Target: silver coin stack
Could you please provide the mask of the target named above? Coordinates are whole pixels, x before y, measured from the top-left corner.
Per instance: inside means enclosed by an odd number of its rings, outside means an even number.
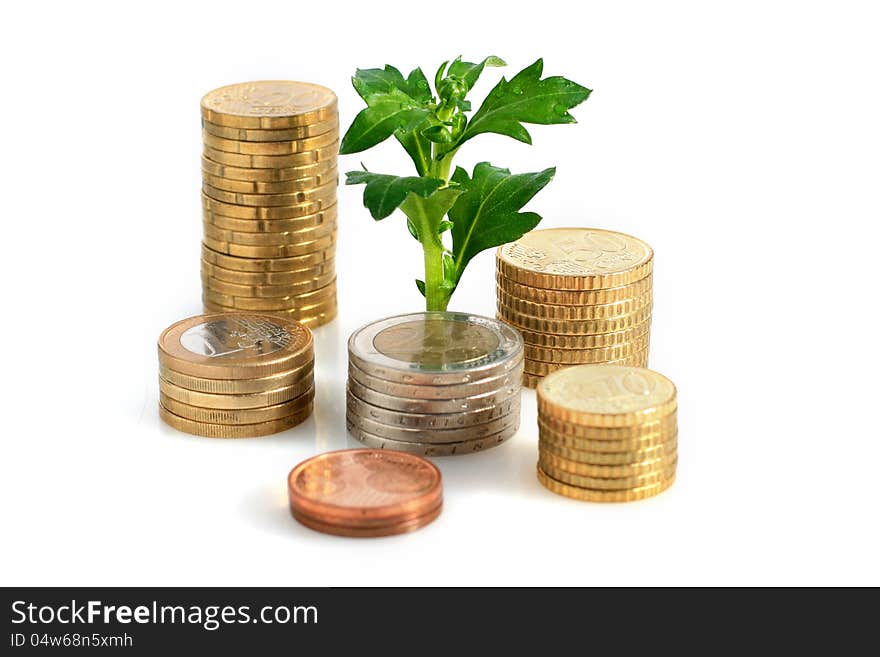
[[[355,331],[349,339],[349,374],[347,392],[347,427],[353,436],[368,446],[402,451],[429,456],[441,456],[474,452],[497,446],[515,434],[519,426],[521,386],[523,370],[523,340],[517,332],[500,321],[472,314],[448,312],[423,312],[392,317],[369,324]]]

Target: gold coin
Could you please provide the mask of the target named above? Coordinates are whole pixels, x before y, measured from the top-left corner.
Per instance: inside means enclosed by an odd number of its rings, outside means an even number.
[[[208,172],[202,171],[203,181],[214,188],[231,192],[250,194],[281,194],[309,190],[327,184],[338,184],[338,169],[334,168],[325,173],[319,174],[296,179],[277,182],[265,182],[237,180],[214,175]]]
[[[556,480],[569,485],[596,490],[626,490],[643,487],[663,481],[675,475],[677,462],[677,458],[662,470],[644,474],[622,477],[595,477],[573,474],[564,470],[553,468],[545,461],[540,461],[539,465],[544,473]]]
[[[201,113],[203,119],[217,125],[239,128],[258,129],[283,129],[322,122],[337,116],[337,98],[334,92],[320,85],[295,81],[255,81],[224,86],[208,93],[201,99]]]
[[[658,373],[644,368],[609,365],[582,365],[564,369],[547,376],[538,387],[537,394],[539,414],[552,416],[564,421],[595,426],[615,427],[641,424],[665,417],[677,409],[676,387],[669,379]]]
[[[244,286],[306,286],[314,281],[321,280],[327,275],[334,273],[335,269],[335,260],[329,260],[317,266],[288,272],[243,272],[221,268],[202,259],[201,264],[201,273],[217,280]]]
[[[233,153],[229,153],[215,149],[207,145],[202,148],[204,157],[219,164],[241,168],[271,169],[297,167],[327,161],[336,162],[338,151],[338,141],[331,145],[309,151],[288,155],[249,155]]]
[[[561,448],[578,450],[584,452],[607,454],[636,453],[660,446],[677,445],[677,432],[650,435],[639,438],[612,440],[594,440],[581,438],[555,433],[542,428],[539,432],[539,441],[541,445],[552,444]]]
[[[310,309],[304,311],[296,310],[274,310],[270,313],[274,315],[284,316],[293,319],[303,326],[312,329],[321,326],[330,322],[336,318],[338,313],[338,308],[335,303],[316,312]],[[202,303],[207,312],[217,312],[229,310],[206,301]]]
[[[677,433],[677,413],[673,411],[667,415],[648,422],[632,426],[616,427],[599,427],[590,425],[571,423],[546,414],[540,415],[538,419],[540,430],[549,432],[554,441],[560,444],[577,447],[577,440],[584,439],[591,441],[601,441],[640,440],[659,436],[664,439]],[[565,441],[571,436],[576,441],[570,443]],[[595,449],[591,447],[580,447],[588,450]]]
[[[242,141],[220,137],[203,130],[202,136],[204,144],[211,147],[224,152],[251,155],[290,155],[314,150],[326,147],[337,142],[339,137],[338,131],[329,132],[324,134],[308,138],[296,140],[267,142],[258,142]]]
[[[337,164],[336,160],[330,160],[293,167],[270,169],[227,166],[210,160],[203,155],[201,159],[202,172],[229,179],[267,183],[297,180],[313,176],[321,175],[337,169]]]
[[[524,371],[532,375],[537,375],[545,377],[557,371],[575,366],[575,364],[569,363],[556,363],[537,361],[526,358],[524,361]],[[618,365],[636,367],[641,367],[641,363],[646,361],[647,350],[631,352],[630,355],[614,360],[607,360],[596,363],[582,364],[580,365]]]
[[[159,381],[160,393],[179,403],[204,409],[238,410],[243,409],[260,409],[288,402],[299,398],[313,389],[313,378],[311,374],[291,384],[265,392],[246,394],[221,394],[198,392],[176,386],[160,377]],[[189,419],[200,419],[177,411],[167,404],[163,403],[169,410]],[[283,413],[273,418],[254,419],[249,423],[282,417],[291,413]],[[203,421],[224,423],[220,420],[207,419]]]
[[[256,258],[244,256],[233,256],[216,251],[202,244],[202,260],[228,270],[257,273],[288,273],[323,264],[332,261],[335,256],[335,250],[333,246],[300,255],[283,258],[273,257]]]
[[[219,253],[244,258],[267,259],[280,258],[285,259],[293,257],[306,255],[316,252],[323,252],[336,244],[336,231],[331,234],[313,241],[291,244],[264,246],[250,246],[215,240],[207,236],[203,236],[203,244],[208,248]]]
[[[202,184],[202,190],[205,195],[215,200],[231,204],[258,207],[273,207],[298,205],[318,200],[335,199],[337,185],[335,180],[322,186],[283,194],[246,194],[227,191],[215,188],[206,183]]]
[[[229,230],[237,232],[252,233],[294,232],[304,229],[313,228],[327,223],[336,221],[338,214],[338,206],[336,204],[313,214],[287,219],[240,219],[216,214],[203,210],[203,221],[222,230]]]
[[[539,482],[551,492],[581,501],[600,502],[628,502],[640,500],[656,495],[670,487],[674,482],[675,478],[674,474],[668,479],[637,488],[626,490],[600,490],[576,487],[554,479],[541,470],[539,465],[537,471]]]
[[[539,439],[539,451],[551,454],[568,461],[593,465],[614,466],[630,465],[667,457],[671,454],[677,453],[677,437],[655,446],[628,451],[616,452],[605,452],[589,451],[564,447],[543,439]]]
[[[547,451],[540,452],[539,462],[542,468],[549,474],[558,471],[578,476],[595,477],[602,479],[608,479],[629,478],[666,472],[677,463],[677,449],[657,458],[634,463],[618,465],[600,465],[571,461]]]
[[[508,279],[500,271],[496,271],[496,284],[501,290],[514,297],[533,302],[557,305],[591,305],[606,304],[639,297],[652,290],[652,275],[650,274],[644,278],[628,285],[612,288],[589,290],[558,290],[527,286]]]
[[[334,219],[333,221],[319,225],[286,232],[244,232],[225,230],[207,222],[203,222],[203,228],[204,236],[216,241],[225,242],[242,246],[275,246],[294,245],[312,242],[336,234],[337,224]]]
[[[215,124],[205,120],[202,121],[203,130],[213,135],[227,139],[256,142],[269,142],[298,140],[333,132],[338,133],[339,128],[338,115],[322,122],[283,129],[253,129],[228,127]]]
[[[163,331],[158,340],[159,363],[163,368],[198,377],[222,379],[257,378],[286,372],[313,360],[313,341],[311,332],[297,323],[285,318],[259,313],[219,313],[192,317],[178,322]]]
[[[631,342],[635,339],[646,335],[650,329],[650,320],[629,329],[611,333],[588,335],[566,335],[550,334],[518,329],[525,343],[538,347],[554,349],[593,349],[617,346]]]
[[[336,205],[336,187],[331,185],[323,187],[321,193],[309,201],[293,205],[277,207],[254,207],[228,203],[216,200],[202,193],[201,198],[204,211],[223,216],[242,219],[260,219],[265,220],[288,219],[310,215]]]
[[[210,303],[237,310],[264,311],[270,311],[287,310],[312,313],[319,312],[336,305],[336,288],[334,284],[323,288],[296,296],[269,298],[236,297],[219,293],[209,288],[203,288],[203,300]]]
[[[204,408],[179,402],[160,391],[160,405],[168,411],[180,417],[198,422],[205,422],[213,424],[246,425],[278,420],[300,412],[305,408],[311,406],[314,398],[314,388],[309,388],[305,393],[294,399],[261,408],[231,409]]]
[[[647,349],[650,340],[647,333],[626,344],[596,349],[567,350],[557,349],[548,349],[525,344],[524,349],[525,358],[534,361],[558,364],[572,364],[601,363],[624,358]]]
[[[499,303],[496,310],[499,318],[517,328],[542,333],[570,335],[588,335],[620,332],[642,324],[650,319],[652,308],[650,304],[639,310],[630,314],[611,319],[585,320],[555,320],[530,316],[519,313]]]
[[[195,421],[178,416],[159,405],[160,418],[168,425],[180,431],[199,436],[219,438],[243,438],[263,436],[277,433],[291,428],[301,423],[310,417],[314,405],[310,404],[295,414],[280,419],[251,424],[241,424],[237,425],[210,423]]]
[[[522,285],[567,290],[591,290],[624,286],[644,278],[652,272],[653,252],[646,243],[634,237],[618,232],[589,228],[554,228],[527,232],[520,240],[499,247],[496,253],[497,268],[506,277]]]
[[[216,279],[202,270],[202,281],[205,288],[226,295],[236,297],[269,298],[293,297],[325,287],[334,281],[336,274],[332,271],[319,277],[305,280],[299,283],[283,285],[242,285]]]
[[[180,373],[160,365],[159,372],[160,378],[180,388],[196,392],[232,396],[271,392],[281,388],[288,387],[304,380],[313,380],[313,361],[309,361],[291,370],[270,376],[250,379],[233,379],[229,380],[204,378]]]
[[[652,304],[652,294],[649,292],[639,297],[616,302],[609,304],[572,306],[574,305],[556,305],[541,303],[536,303],[514,297],[499,289],[496,289],[498,303],[516,312],[531,316],[560,320],[574,320],[572,321],[603,319],[613,319],[636,312]]]

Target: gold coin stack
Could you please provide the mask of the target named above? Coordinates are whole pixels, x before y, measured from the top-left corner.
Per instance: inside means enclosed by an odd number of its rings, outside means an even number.
[[[313,406],[313,343],[311,330],[280,316],[245,313],[221,313],[193,317],[173,324],[161,334],[158,342],[159,358],[160,416],[168,424],[178,430],[201,436],[224,438],[238,438],[268,435],[293,427],[309,417]]]
[[[554,372],[543,379],[537,387],[539,439],[538,479],[549,491],[575,499],[597,502],[628,502],[651,497],[668,488],[674,482],[677,463],[677,399],[675,386],[669,379],[648,369],[616,365],[581,365]]]
[[[315,327],[331,321],[337,315],[336,278],[334,262],[337,227],[336,189],[338,180],[337,159],[339,136],[337,97],[331,90],[314,84],[285,81],[264,81],[231,85],[209,92],[201,101],[204,150],[202,160],[203,183],[202,192],[204,236],[201,261],[204,305],[208,311],[244,310],[283,314],[305,325]]]
[[[647,366],[651,321],[653,252],[645,242],[625,234],[592,228],[557,228],[529,232],[517,241],[501,247],[496,251],[497,317],[519,329],[525,344],[524,385],[534,388],[544,375],[575,364],[606,363]]]

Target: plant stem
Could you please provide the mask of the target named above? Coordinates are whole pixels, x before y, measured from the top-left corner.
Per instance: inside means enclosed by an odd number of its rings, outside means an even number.
[[[423,242],[425,281],[426,310],[446,310],[450,295],[447,289],[443,287],[444,278],[443,271],[443,247],[438,235],[436,239],[430,239]]]

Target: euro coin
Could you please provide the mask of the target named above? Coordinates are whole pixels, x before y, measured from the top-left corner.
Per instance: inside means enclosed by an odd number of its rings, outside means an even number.
[[[635,339],[646,336],[650,328],[650,319],[629,329],[611,333],[579,335],[568,335],[541,333],[520,329],[519,332],[523,338],[524,342],[528,345],[550,349],[563,349],[567,350],[592,349],[611,347],[629,343]]]
[[[347,414],[347,421],[360,430],[376,437],[411,443],[423,442],[433,444],[440,444],[469,441],[497,434],[515,425],[519,426],[519,415],[501,418],[477,425],[462,428],[442,429],[421,429],[388,425],[357,415],[350,410]]]
[[[375,436],[362,430],[352,423],[348,423],[348,430],[352,436],[367,446],[379,449],[392,450],[426,456],[448,456],[483,451],[500,445],[516,433],[518,426],[513,426],[497,434],[469,441],[437,444],[418,442],[395,441]]]
[[[302,396],[313,388],[313,379],[311,375],[294,383],[265,392],[246,394],[222,394],[199,392],[180,387],[160,377],[159,386],[160,392],[167,397],[183,404],[204,408],[229,410],[238,409],[253,409],[262,408],[291,401]],[[162,404],[173,411],[177,412],[166,404]],[[183,412],[178,414],[188,418]]]
[[[247,206],[219,201],[208,196],[203,192],[201,197],[203,210],[210,213],[240,219],[261,219],[265,220],[280,219],[288,219],[310,215],[332,206],[336,203],[336,185],[326,185],[322,190],[320,194],[305,202],[290,205],[266,207]]]
[[[242,141],[224,138],[203,130],[202,138],[204,144],[220,151],[249,155],[290,155],[310,151],[329,146],[338,142],[339,137],[338,132],[332,132],[312,137],[297,140],[264,142],[258,142]]]
[[[305,139],[329,133],[338,133],[339,127],[338,117],[334,117],[321,122],[284,129],[259,129],[235,128],[217,125],[205,120],[202,121],[203,130],[210,134],[227,139],[255,142],[273,142]]]
[[[162,367],[196,377],[220,379],[253,378],[275,375],[295,368],[313,360],[313,343],[311,331],[293,321],[269,315],[252,313],[219,313],[193,317],[177,322],[162,332],[158,340],[159,362]]]
[[[545,377],[555,372],[575,366],[570,363],[557,363],[537,361],[526,359],[524,362],[524,373]],[[642,367],[641,363],[646,361],[647,350],[633,352],[628,356],[615,360],[607,360],[600,363],[590,363],[586,365],[624,365],[634,367]]]
[[[294,320],[303,326],[311,329],[326,324],[335,319],[338,313],[338,307],[335,303],[315,309],[309,309],[301,310],[297,309],[289,310],[275,310],[271,311],[272,315],[281,316]],[[232,308],[228,308],[205,301],[203,303],[206,312],[225,312],[236,311]]]
[[[232,409],[203,408],[182,403],[160,392],[160,403],[163,408],[179,417],[195,421],[216,424],[241,425],[254,424],[282,419],[303,411],[307,407],[311,407],[314,395],[314,391],[311,387],[307,392],[295,399],[260,408]]]
[[[567,460],[547,451],[541,451],[539,460],[543,469],[548,473],[559,471],[581,476],[594,477],[604,479],[624,479],[666,472],[670,467],[674,468],[677,462],[677,450],[655,459],[620,465],[598,465]]]
[[[507,391],[511,396],[520,389],[521,374],[517,369],[499,376],[456,385],[434,385],[404,384],[369,375],[354,364],[349,363],[349,377],[372,390],[389,395],[417,399],[453,399],[482,394],[495,391]]]
[[[203,97],[201,103],[201,113],[204,120],[217,125],[236,128],[257,129],[286,129],[323,122],[337,118],[337,98],[333,91],[319,85],[294,81],[255,81],[225,86],[210,92]]]
[[[332,244],[323,248],[298,255],[284,258],[254,258],[230,255],[216,251],[203,244],[201,252],[203,261],[224,269],[243,272],[272,274],[277,273],[289,273],[316,266],[332,261],[335,256],[335,249]]]
[[[353,538],[367,538],[397,535],[415,531],[434,521],[440,514],[442,510],[442,503],[432,510],[420,516],[396,523],[385,525],[386,524],[364,527],[343,525],[323,522],[309,516],[295,512],[291,514],[299,523],[308,528],[322,533]]]
[[[557,305],[590,305],[607,304],[640,297],[652,290],[652,274],[628,285],[612,288],[585,290],[560,290],[535,287],[520,284],[505,277],[499,270],[496,274],[496,285],[500,290],[513,297],[532,302]]]
[[[647,334],[627,344],[597,349],[573,349],[569,350],[557,349],[548,349],[525,344],[525,358],[535,361],[559,364],[574,364],[601,363],[616,360],[630,356],[635,353],[648,349],[648,338]]]
[[[564,369],[546,377],[538,386],[537,393],[539,414],[543,416],[549,415],[564,421],[593,426],[611,427],[630,426],[661,419],[677,409],[676,388],[670,380],[656,372],[642,368],[610,365],[582,365]]]
[[[202,291],[211,296],[215,303],[225,304],[237,301],[241,301],[263,307],[270,310],[292,308],[302,308],[325,304],[336,298],[335,278],[331,278],[331,282],[325,286],[293,296],[270,297],[240,296],[227,295],[205,285]],[[254,310],[258,308],[250,308]]]
[[[673,484],[675,478],[674,474],[666,479],[640,487],[626,490],[600,490],[577,487],[557,480],[549,476],[538,465],[537,472],[539,482],[551,492],[577,500],[595,502],[629,502],[644,499],[661,493]]]
[[[387,410],[411,413],[436,413],[443,414],[476,411],[508,402],[512,396],[508,391],[500,392],[491,392],[457,399],[441,400],[409,399],[388,395],[374,391],[362,385],[354,379],[348,378],[348,390],[356,397],[367,403]],[[518,389],[513,396],[519,396],[520,393]]]
[[[219,267],[202,259],[201,264],[201,271],[212,278],[240,285],[276,286],[295,285],[320,279],[325,276],[335,271],[335,260],[328,260],[321,264],[298,270],[287,272],[245,272]]]
[[[271,169],[299,167],[329,160],[335,161],[338,154],[338,141],[330,145],[309,151],[288,155],[249,155],[224,152],[207,145],[203,145],[203,153],[204,157],[219,164],[240,168]]]
[[[324,201],[335,198],[337,184],[335,180],[320,186],[287,193],[271,194],[251,194],[227,191],[213,187],[207,182],[203,183],[202,190],[205,195],[215,200],[231,204],[256,207],[282,207],[298,205],[318,201]]]
[[[304,164],[299,166],[268,169],[261,169],[229,166],[212,161],[203,155],[201,159],[202,172],[228,179],[263,183],[293,181],[315,176],[325,175],[337,169],[336,159],[330,159],[316,163]]]
[[[221,229],[207,222],[203,223],[204,235],[209,238],[217,241],[233,243],[242,246],[254,246],[258,247],[296,244],[301,243],[309,243],[334,234],[337,228],[337,224],[335,220],[312,227],[302,228],[292,232],[266,233],[240,232]]]
[[[602,305],[554,305],[523,300],[509,295],[501,290],[497,290],[497,299],[499,304],[516,312],[531,316],[559,320],[570,320],[574,321],[587,320],[612,319],[630,314],[643,309],[652,303],[652,295],[647,293],[639,297]]]
[[[571,436],[575,438],[583,438],[591,440],[618,440],[639,439],[658,435],[662,436],[675,434],[677,425],[677,414],[673,412],[660,418],[630,426],[608,427],[601,427],[574,423],[562,420],[549,414],[542,414],[539,418],[539,427],[560,436]]]
[[[472,411],[449,413],[409,413],[398,411],[393,411],[376,406],[363,401],[349,391],[347,393],[347,408],[349,412],[387,425],[421,429],[452,429],[468,427],[508,416],[512,414],[519,415],[520,407],[520,395],[513,396],[500,403]]]
[[[243,245],[226,241],[217,240],[207,236],[203,236],[203,243],[207,248],[222,254],[244,258],[265,259],[285,259],[325,251],[336,244],[336,231],[331,234],[313,241],[284,244],[256,246],[252,245]]]
[[[626,477],[611,478],[593,477],[573,474],[563,470],[552,468],[544,459],[538,463],[544,473],[556,480],[569,485],[596,490],[626,490],[643,487],[664,481],[675,475],[675,461],[664,469],[660,471]]]
[[[177,387],[196,392],[230,396],[245,396],[257,393],[266,393],[290,386],[305,380],[313,380],[313,362],[310,361],[291,370],[270,376],[248,379],[210,379],[180,373],[160,365],[159,374],[160,378]]]
[[[329,207],[312,214],[286,219],[242,219],[223,216],[207,211],[203,211],[203,221],[218,230],[225,230],[244,233],[294,233],[316,227],[336,223],[338,215],[338,204]]]
[[[583,320],[555,320],[525,315],[499,303],[497,309],[498,316],[504,321],[518,328],[536,332],[567,335],[589,335],[618,332],[630,329],[649,320],[652,308],[650,304],[633,313],[611,319]]]
[[[200,422],[181,417],[169,411],[160,405],[159,409],[161,419],[170,426],[182,432],[206,437],[221,438],[243,438],[264,436],[281,432],[300,424],[310,416],[312,411],[312,405],[308,406],[295,414],[280,419],[252,424],[220,424]]]
[[[338,169],[334,168],[325,173],[295,179],[276,182],[267,182],[238,180],[215,175],[208,172],[202,172],[203,181],[214,188],[231,192],[250,194],[283,194],[312,189],[327,184],[336,184],[338,180]]]
[[[627,466],[669,457],[670,455],[677,453],[678,439],[674,438],[655,446],[627,451],[611,452],[588,451],[563,447],[539,438],[539,453],[552,455],[570,462],[590,465],[613,466]]]
[[[265,298],[269,299],[278,298],[289,298],[300,295],[326,287],[335,280],[335,272],[331,272],[319,278],[302,282],[298,284],[266,286],[261,285],[253,286],[235,284],[213,278],[203,272],[202,277],[203,286],[220,294],[239,297]]]
[[[518,240],[500,247],[496,253],[497,269],[508,279],[527,286],[566,290],[591,290],[617,287],[637,282],[652,273],[653,252],[645,242],[629,235],[606,230],[587,228],[555,228],[530,231]]]

